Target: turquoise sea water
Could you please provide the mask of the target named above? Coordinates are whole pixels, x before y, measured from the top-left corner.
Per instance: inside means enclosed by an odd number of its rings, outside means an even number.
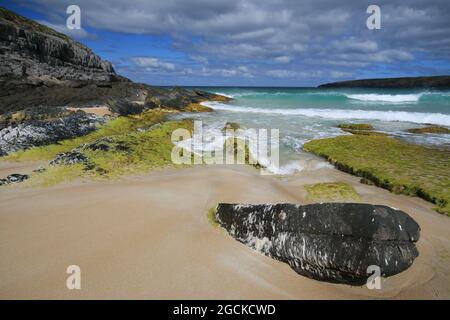
[[[450,149],[450,135],[420,134],[407,133],[406,129],[422,127],[428,124],[436,124],[450,127],[450,90],[442,91],[438,90],[346,89],[290,88],[260,88],[204,87],[203,90],[228,96],[234,99],[227,103],[209,102],[205,103],[217,112],[196,114],[194,117],[202,120],[206,128],[220,129],[228,121],[236,122],[247,128],[275,128],[280,130],[280,149],[281,173],[288,173],[304,169],[310,156],[301,150],[303,145],[308,140],[347,134],[335,126],[341,123],[370,123],[379,131],[385,132],[410,142]]]

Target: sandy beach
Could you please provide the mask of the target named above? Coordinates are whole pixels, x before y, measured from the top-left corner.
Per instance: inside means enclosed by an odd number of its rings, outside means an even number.
[[[441,299],[450,298],[450,219],[433,211],[432,205],[420,199],[393,194],[376,187],[360,184],[359,179],[332,168],[324,168],[284,177],[261,176],[255,168],[233,165],[229,166],[199,166],[183,169],[169,169],[159,170],[137,177],[131,177],[109,182],[79,182],[48,188],[26,188],[18,186],[3,188],[0,193],[0,299],[268,299],[367,299],[376,298],[413,299],[420,298]],[[307,203],[303,184],[338,181],[350,183],[361,196],[360,202],[388,205],[405,211],[418,222],[422,230],[417,246],[420,254],[410,269],[382,281],[382,290],[370,290],[365,287],[356,287],[321,282],[298,275],[286,264],[276,261],[257,252],[236,241],[223,230],[210,224],[207,217],[207,210],[219,202],[252,203],[284,202]],[[66,267],[74,264],[81,267],[81,290],[67,290],[66,285]],[[5,163],[1,170],[7,170]]]

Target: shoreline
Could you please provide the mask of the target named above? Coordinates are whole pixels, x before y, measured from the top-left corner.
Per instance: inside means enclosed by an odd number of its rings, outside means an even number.
[[[432,205],[418,198],[392,194],[377,187],[360,184],[358,178],[330,168],[302,172],[296,175],[282,177],[260,176],[255,168],[234,165],[230,166],[198,166],[174,169],[161,169],[142,175],[106,182],[75,182],[47,188],[10,188],[2,190],[0,198],[5,209],[0,218],[2,251],[0,249],[0,297],[4,299],[23,298],[78,299],[134,298],[213,299],[350,299],[392,298],[396,299],[429,298],[449,298],[450,221],[446,217],[432,211]],[[297,274],[287,265],[264,256],[236,241],[223,230],[210,225],[207,215],[208,209],[219,202],[254,203],[282,202],[309,203],[303,185],[313,183],[339,181],[352,185],[361,197],[357,202],[389,205],[401,209],[413,217],[422,228],[421,237],[417,245],[420,254],[411,268],[395,276],[384,279],[381,291],[315,281]],[[65,289],[65,268],[72,264],[79,264],[83,273],[82,290],[75,292]]]

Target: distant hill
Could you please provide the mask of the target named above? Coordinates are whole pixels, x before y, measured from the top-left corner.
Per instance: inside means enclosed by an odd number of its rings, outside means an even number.
[[[412,77],[390,78],[368,79],[335,82],[323,84],[318,86],[320,88],[450,88],[450,76],[431,76],[427,77]]]

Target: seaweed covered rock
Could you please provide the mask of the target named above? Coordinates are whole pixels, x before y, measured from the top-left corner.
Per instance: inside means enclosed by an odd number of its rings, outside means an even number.
[[[66,165],[81,164],[85,164],[89,163],[87,157],[77,150],[73,150],[71,151],[59,154],[54,159],[49,162],[49,165]]]
[[[428,133],[435,134],[450,134],[450,129],[446,127],[434,125],[430,125],[432,126],[428,126],[420,128],[415,128],[407,130],[408,132],[418,134],[424,134]]]
[[[402,211],[379,205],[344,203],[325,203],[307,205],[285,204],[244,205],[234,204],[219,204],[216,210],[215,218],[235,239],[271,257],[289,264],[299,274],[318,280],[362,286],[370,275],[366,272],[369,266],[374,265],[379,267],[382,276],[392,276],[409,268],[418,254],[415,244],[420,235],[420,227],[412,218]]]

